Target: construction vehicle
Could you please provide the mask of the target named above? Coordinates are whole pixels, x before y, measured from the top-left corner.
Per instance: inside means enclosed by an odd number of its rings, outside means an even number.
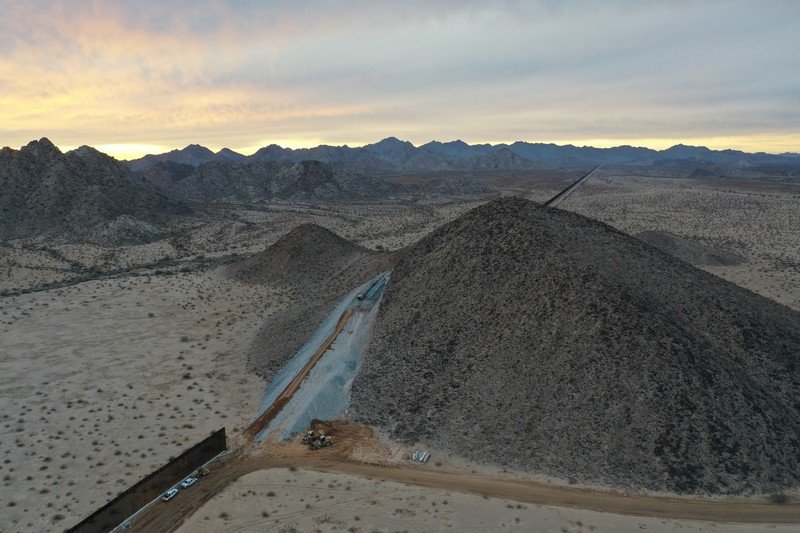
[[[316,438],[316,433],[314,430],[310,430],[305,433],[301,439],[302,444],[309,444],[313,441],[312,440]]]
[[[312,450],[317,450],[322,448],[331,446],[333,443],[332,437],[325,435],[323,431],[310,430],[305,433],[301,439],[301,443],[309,445]]]
[[[207,467],[204,466],[199,468],[190,473],[190,477],[199,478],[208,475],[210,471]]]
[[[317,450],[322,448],[331,446],[333,444],[333,440],[330,436],[322,435],[310,445],[312,450]]]

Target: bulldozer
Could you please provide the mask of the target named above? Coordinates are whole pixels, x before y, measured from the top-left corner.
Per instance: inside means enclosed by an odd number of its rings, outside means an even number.
[[[302,436],[301,441],[304,444],[308,445],[312,450],[316,450],[333,445],[333,441],[332,437],[325,435],[323,431],[309,430]]]

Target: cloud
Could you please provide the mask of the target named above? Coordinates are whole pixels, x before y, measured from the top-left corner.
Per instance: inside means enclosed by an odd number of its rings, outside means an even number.
[[[303,1],[45,2],[0,2],[0,144],[19,145],[45,134],[64,144],[183,146],[191,142],[245,148],[273,138],[293,142],[365,143],[390,133],[415,140],[463,138],[477,141],[587,139],[728,139],[750,147],[759,142],[773,150],[800,150],[800,64],[797,3],[756,4],[741,2],[573,2],[315,2]]]

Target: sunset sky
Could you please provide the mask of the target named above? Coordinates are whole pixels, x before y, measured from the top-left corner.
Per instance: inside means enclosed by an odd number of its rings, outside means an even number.
[[[663,148],[679,142],[766,152],[800,151],[800,2],[633,1],[573,2],[449,2],[159,1],[0,1],[0,145],[17,147],[45,135],[63,149],[88,144],[124,159],[198,143],[217,149],[225,146],[247,153],[270,143],[293,147],[333,144],[361,145],[392,135],[420,144],[435,139],[475,142],[538,141],[606,146],[629,144]]]

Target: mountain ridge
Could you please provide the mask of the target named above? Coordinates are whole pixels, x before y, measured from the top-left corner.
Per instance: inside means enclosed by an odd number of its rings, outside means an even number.
[[[159,234],[153,225],[168,221],[171,217],[190,213],[188,207],[165,196],[154,186],[131,171],[127,165],[87,145],[63,154],[47,137],[30,142],[19,150],[7,148],[0,150],[0,207],[0,240],[46,235],[84,242],[113,244],[151,241]]]
[[[763,152],[750,153],[732,149],[714,150],[706,147],[678,144],[662,150],[626,145],[604,148],[521,141],[493,144],[470,144],[460,140],[445,142],[435,140],[418,146],[391,136],[360,147],[321,145],[315,147],[292,149],[273,144],[260,148],[251,155],[246,156],[225,148],[216,153],[198,145],[190,145],[183,149],[148,156],[127,162],[134,170],[143,171],[161,161],[170,161],[198,166],[204,163],[218,161],[265,161],[298,162],[305,160],[314,160],[332,164],[341,164],[358,171],[427,171],[535,168],[542,165],[563,167],[595,164],[644,165],[658,162],[685,161],[746,167],[760,165],[800,165],[800,154],[770,154]]]

